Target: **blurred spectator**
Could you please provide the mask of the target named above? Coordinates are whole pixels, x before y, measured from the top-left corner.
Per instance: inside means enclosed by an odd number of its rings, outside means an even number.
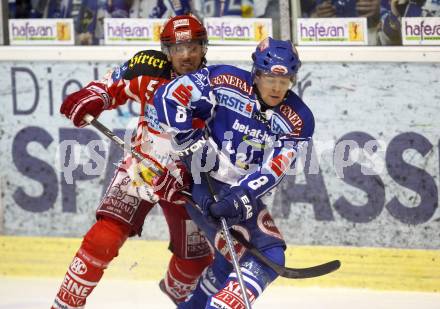
[[[46,4],[47,4],[47,0],[9,0],[8,2],[9,14],[9,18],[18,18],[16,19],[25,18],[39,18],[43,17],[44,12]]]
[[[272,18],[273,36],[275,38],[280,38],[280,9],[279,0],[254,0],[254,16],[258,18]]]
[[[301,0],[302,14],[303,17],[326,18],[331,17],[367,17],[369,45],[375,45],[377,40],[377,30],[380,20],[380,0]]]
[[[81,5],[81,0],[45,0],[47,8],[44,15],[45,18],[70,18],[78,15],[79,9]]]
[[[253,17],[253,0],[190,0],[192,12],[202,18],[207,17],[239,16],[244,17]]]
[[[273,32],[275,38],[279,37],[280,15],[279,0],[189,0],[192,13],[200,18],[209,17],[247,17],[268,18],[272,18]]]
[[[137,18],[167,18],[172,16],[181,15],[192,13],[194,14],[191,0],[134,0],[133,4],[130,11],[130,17]]]
[[[132,6],[130,10],[130,17],[135,18],[165,18],[171,15],[170,12],[172,8],[167,0],[134,0]]]
[[[378,45],[402,45],[401,28],[401,17],[425,17],[440,16],[440,0],[383,0],[381,11],[381,21],[378,33]]]
[[[200,19],[207,17],[262,17],[272,18],[275,37],[277,36],[279,25],[280,14],[279,9],[279,0],[134,0],[130,13],[130,17],[139,18],[167,18],[171,16],[191,13],[195,15]]]
[[[103,43],[104,35],[103,22],[104,18],[161,18],[165,19],[172,16],[192,13],[201,19],[208,17],[234,16],[239,17],[263,17],[272,18],[274,37],[278,37],[280,16],[279,7],[279,0],[9,0],[9,18],[73,18],[75,24],[76,44],[83,45],[98,45]]]
[[[81,6],[76,23],[75,21],[76,26],[77,42],[81,45],[98,45],[103,43],[104,37],[104,31],[103,26],[104,18],[128,18],[131,7],[133,3],[133,0],[82,0]]]

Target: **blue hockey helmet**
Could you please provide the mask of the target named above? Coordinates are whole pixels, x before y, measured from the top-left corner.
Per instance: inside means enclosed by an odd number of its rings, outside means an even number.
[[[253,64],[252,73],[253,79],[258,71],[269,74],[284,76],[295,76],[301,65],[298,54],[291,41],[276,40],[270,37],[269,37],[260,42],[252,56]]]

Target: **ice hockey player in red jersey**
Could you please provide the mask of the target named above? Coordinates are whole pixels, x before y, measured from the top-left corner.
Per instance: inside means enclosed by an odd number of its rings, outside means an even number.
[[[176,304],[182,302],[195,287],[197,279],[205,267],[211,263],[212,255],[210,248],[203,234],[190,219],[175,192],[186,186],[186,181],[178,183],[174,177],[168,177],[156,192],[144,183],[140,186],[137,178],[141,170],[142,180],[152,184],[151,173],[148,169],[141,169],[135,160],[128,154],[117,167],[113,178],[96,212],[97,221],[87,232],[66,273],[51,309],[61,308],[65,309],[84,308],[88,297],[102,278],[104,271],[115,257],[128,237],[141,234],[143,223],[150,210],[159,202],[168,225],[170,234],[170,248],[172,255],[165,277],[160,283],[161,288]],[[87,114],[97,117],[105,110],[115,109],[130,100],[136,101],[140,107],[140,115],[136,134],[132,141],[136,150],[141,153],[157,166],[167,172],[167,168],[171,162],[169,154],[171,147],[167,138],[159,134],[155,127],[157,123],[152,122],[150,115],[155,112],[153,97],[156,90],[161,86],[177,76],[192,72],[204,66],[206,61],[207,41],[206,29],[194,16],[182,15],[171,18],[167,21],[160,35],[162,51],[146,50],[139,52],[125,63],[111,71],[101,81],[93,81],[78,91],[67,96],[61,106],[60,111],[78,127],[84,127],[86,123],[83,118]]]

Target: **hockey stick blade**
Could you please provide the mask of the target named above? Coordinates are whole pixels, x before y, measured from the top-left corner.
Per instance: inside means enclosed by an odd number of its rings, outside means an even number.
[[[233,237],[240,243],[252,254],[259,259],[264,263],[271,268],[280,276],[285,278],[294,279],[300,279],[311,278],[325,275],[335,271],[340,268],[341,264],[340,260],[335,260],[322,264],[306,268],[290,268],[279,265],[273,262],[265,256],[243,237],[240,233],[233,229],[230,230]]]

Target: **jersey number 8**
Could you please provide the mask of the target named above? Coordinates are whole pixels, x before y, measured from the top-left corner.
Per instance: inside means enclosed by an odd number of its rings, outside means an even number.
[[[262,176],[254,180],[249,182],[248,185],[251,189],[256,190],[262,186],[268,183],[269,180],[267,176]]]
[[[181,106],[177,106],[176,118],[175,119],[177,123],[182,123],[186,121],[187,117],[187,113],[185,108]]]

